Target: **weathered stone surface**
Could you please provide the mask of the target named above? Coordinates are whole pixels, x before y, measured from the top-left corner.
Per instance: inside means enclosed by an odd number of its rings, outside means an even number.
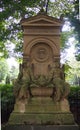
[[[40,125],[43,124],[43,125],[47,124],[45,125],[63,125],[61,124],[66,125],[73,125],[74,123],[74,119],[72,114],[71,113],[67,113],[66,111],[66,113],[62,113],[58,112],[50,113],[49,112],[45,113],[44,110],[42,113],[36,112],[32,112],[32,110],[29,114],[29,112],[25,113],[20,114],[22,113],[12,113],[11,115],[11,119],[9,121],[10,124],[13,124],[14,121],[14,124],[25,124],[23,123],[27,124],[31,124],[38,125],[36,124]]]
[[[19,70],[19,74],[14,84],[15,84],[14,92],[16,100],[14,107],[14,110],[10,117],[9,122],[9,123],[14,124],[24,124],[22,123],[31,124],[55,124],[53,125],[62,124],[70,125],[74,124],[74,119],[72,113],[70,112],[69,105],[67,98],[68,95],[70,90],[69,88],[69,84],[65,82],[63,67],[61,67],[60,62],[60,39],[61,27],[63,22],[61,20],[42,14],[37,14],[39,15],[30,18],[21,20],[21,24],[23,28],[24,32],[23,56],[23,62],[24,63],[20,64]],[[36,127],[34,128],[32,129],[36,129]]]
[[[5,127],[1,130],[80,130],[79,126],[75,125],[56,125],[58,126],[54,125],[9,125]]]

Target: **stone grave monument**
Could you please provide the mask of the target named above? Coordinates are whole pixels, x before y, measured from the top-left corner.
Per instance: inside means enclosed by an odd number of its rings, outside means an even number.
[[[70,108],[69,103],[67,99],[68,93],[69,95],[70,88],[69,84],[65,82],[65,79],[63,67],[60,64],[60,40],[61,30],[63,23],[64,22],[60,20],[62,19],[57,19],[47,15],[48,14],[42,13],[40,13],[35,16],[29,18],[25,18],[21,20],[21,24],[23,31],[23,41],[24,39],[23,48],[23,62],[24,63],[20,64],[19,70],[19,74],[14,84],[14,91],[16,102],[15,100],[14,110],[11,114],[9,120],[9,124],[21,125],[24,124],[28,127],[30,126],[31,127],[27,129],[30,130],[42,130],[44,126],[51,126],[49,127],[44,128],[44,130],[53,130],[53,127],[55,127],[55,130],[57,130],[56,128],[58,127],[58,129],[63,125],[74,125],[75,127],[75,123],[73,115],[70,111]],[[35,128],[35,127],[39,126],[39,128]],[[31,124],[34,128],[32,129]],[[65,130],[69,130],[67,129],[65,128]],[[26,130],[26,128],[23,129]]]

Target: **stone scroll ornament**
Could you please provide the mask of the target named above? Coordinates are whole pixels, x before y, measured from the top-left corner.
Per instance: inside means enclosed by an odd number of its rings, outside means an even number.
[[[32,95],[30,89],[30,88],[35,87],[44,87],[44,86],[48,87],[52,87],[53,89],[53,94],[51,96],[53,100],[53,101],[57,102],[56,101],[64,100],[62,99],[66,98],[70,91],[70,87],[68,83],[66,83],[63,76],[64,76],[63,74],[63,70],[62,72],[60,67],[60,70],[58,67],[57,72],[53,69],[55,68],[50,68],[50,65],[48,66],[50,70],[50,72],[48,76],[42,75],[40,75],[34,76],[32,70],[34,66],[33,64],[31,68],[30,65],[27,69],[27,73],[26,77],[23,77],[23,69],[25,69],[21,66],[24,66],[20,64],[20,72],[18,76],[18,78],[15,82],[14,87],[15,85],[14,92],[14,93],[17,99],[20,100],[27,98],[30,98]],[[44,54],[44,50],[38,50],[41,51],[41,55],[40,53],[37,57],[39,57],[40,61],[41,60],[45,59],[43,58]]]

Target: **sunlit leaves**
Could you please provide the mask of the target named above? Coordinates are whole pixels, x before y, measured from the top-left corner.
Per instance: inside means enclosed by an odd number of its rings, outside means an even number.
[[[13,43],[14,43],[16,48],[15,50],[19,50],[16,52],[20,51],[19,52],[21,51],[21,47],[18,46],[21,44],[22,40],[21,27],[19,23],[22,17],[24,17],[26,14],[28,18],[29,16],[33,15],[34,11],[33,9],[29,10],[29,8],[36,7],[40,0],[9,0],[11,1],[7,0],[0,0],[0,49],[2,53],[1,55],[4,56],[8,55],[6,56],[8,57],[10,53],[9,54],[9,50],[5,47],[10,44],[7,41],[9,40],[11,45]]]
[[[4,81],[4,79],[8,73],[9,68],[8,67],[6,60],[0,60],[0,83],[3,79]]]
[[[72,1],[65,0],[67,1],[63,0],[57,0],[59,1],[55,0],[56,1],[52,3],[52,1],[49,6],[50,6],[50,8],[49,12],[52,16],[59,17],[60,17],[61,13],[62,14],[66,15],[71,13],[73,11],[74,7],[74,5]]]
[[[61,48],[63,49],[68,47],[67,43],[69,42],[69,38],[73,37],[74,35],[72,28],[71,30],[62,32],[61,37]]]

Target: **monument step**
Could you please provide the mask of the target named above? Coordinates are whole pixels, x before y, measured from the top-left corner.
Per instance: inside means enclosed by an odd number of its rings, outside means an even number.
[[[15,113],[15,112],[11,114],[9,120],[9,124],[25,124],[23,123],[28,124],[36,124],[34,125],[38,124],[42,125],[43,124],[54,125],[52,124],[56,125],[54,124],[59,125],[63,125],[61,124],[66,125],[71,125],[75,124],[73,116],[71,113],[46,113],[48,114],[42,113]]]
[[[8,125],[2,128],[2,130],[80,130],[79,126],[77,125],[27,125],[23,124],[25,125]]]
[[[24,111],[28,113],[37,113],[35,112],[44,113],[48,113],[61,112],[59,113],[64,112],[68,112],[69,113],[70,112],[69,108],[69,104],[67,100],[67,99],[62,100],[62,101],[55,102],[51,99],[53,98],[47,97],[35,97],[37,98],[33,98],[27,103],[26,104],[26,105],[21,102],[18,102],[16,103],[14,108],[14,112],[20,112],[23,108],[23,106],[25,110]]]

